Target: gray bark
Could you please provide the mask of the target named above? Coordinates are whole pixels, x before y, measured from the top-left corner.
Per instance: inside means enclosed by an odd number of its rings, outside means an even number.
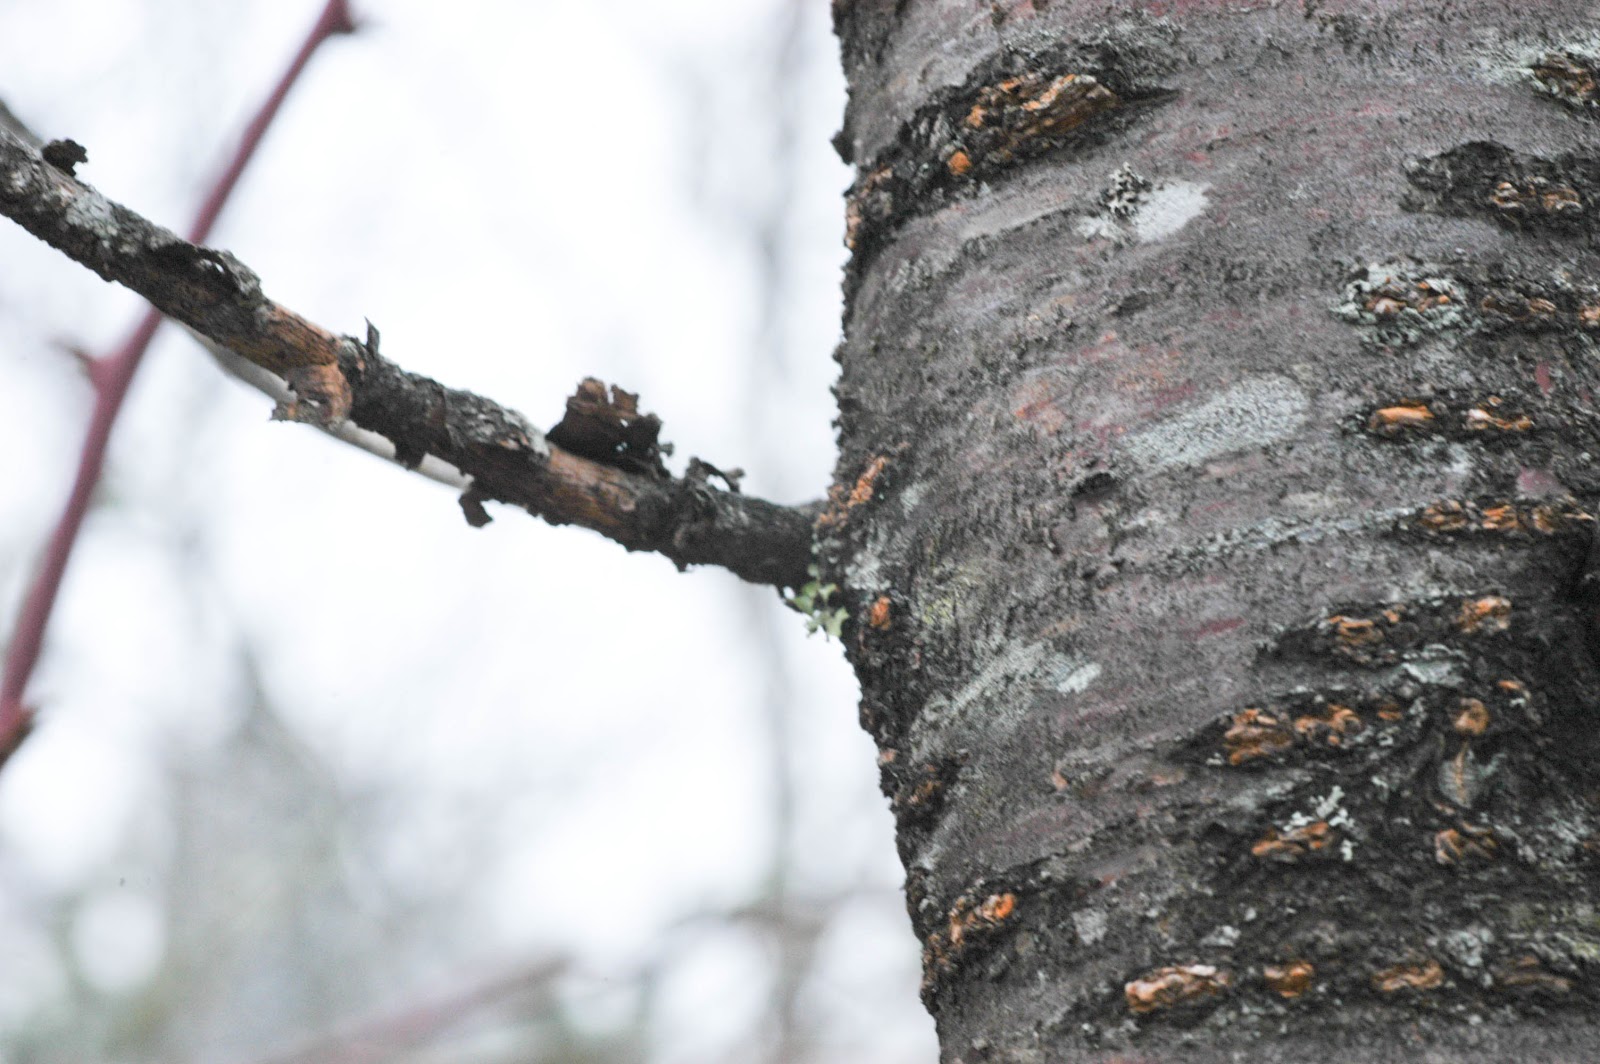
[[[1595,391],[1600,373],[1600,153],[1594,148],[1600,32],[1588,3],[1093,3],[1080,0],[834,0],[852,100],[839,148],[855,166],[840,397],[840,485],[820,523],[822,563],[852,609],[845,633],[896,817],[912,921],[925,946],[925,991],[947,1061],[1468,1061],[1600,1059],[1600,1032],[1588,1021],[1600,989],[1600,673],[1589,651],[1595,593],[1586,576],[1600,481]]]

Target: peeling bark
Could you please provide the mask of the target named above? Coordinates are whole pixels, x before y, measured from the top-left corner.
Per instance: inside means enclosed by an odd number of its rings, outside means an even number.
[[[925,994],[948,1061],[1600,1060],[1591,1014],[1600,996],[1600,578],[1592,561],[1600,456],[1600,163],[1593,147],[1599,33],[1588,5],[1271,3],[1098,5],[1074,0],[835,0],[852,102],[838,146],[854,165],[837,485],[820,525],[824,577],[842,585],[853,618],[844,631],[897,823],[912,922],[925,947]]]

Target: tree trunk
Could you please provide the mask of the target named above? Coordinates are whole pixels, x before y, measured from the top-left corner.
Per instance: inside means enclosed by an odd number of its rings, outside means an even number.
[[[925,993],[947,1061],[1472,1061],[1600,1059],[1600,1031],[1588,1019],[1600,987],[1600,676],[1588,648],[1597,589],[1587,580],[1600,439],[1593,392],[1600,365],[1600,154],[1593,153],[1600,39],[1589,3],[1085,2],[1078,0],[834,0],[852,98],[839,148],[853,164],[837,489],[820,523],[823,566],[852,612],[845,633],[896,817],[911,917],[925,947]]]

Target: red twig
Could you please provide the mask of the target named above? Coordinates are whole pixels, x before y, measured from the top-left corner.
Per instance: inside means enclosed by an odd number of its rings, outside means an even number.
[[[23,601],[0,671],[0,767],[23,741],[32,724],[33,711],[22,699],[42,647],[44,634],[69,559],[103,467],[111,432],[136,372],[162,319],[159,313],[151,309],[113,353],[89,360],[89,374],[96,396],[72,491],[48,542],[40,567]],[[245,130],[238,147],[208,193],[186,235],[193,244],[204,242],[289,92],[320,45],[333,36],[354,32],[356,26],[347,0],[329,0],[295,56]]]

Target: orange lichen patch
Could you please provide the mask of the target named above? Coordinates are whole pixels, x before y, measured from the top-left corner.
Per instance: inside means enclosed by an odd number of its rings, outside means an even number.
[[[1517,680],[1509,679],[1503,679],[1496,682],[1496,687],[1502,691],[1515,698],[1526,696],[1526,686]]]
[[[1460,530],[1466,527],[1469,521],[1468,513],[1463,504],[1457,501],[1450,500],[1428,506],[1417,520],[1427,530],[1437,532],[1451,532]]]
[[[1367,429],[1377,434],[1391,437],[1407,431],[1427,430],[1435,422],[1435,414],[1426,406],[1419,403],[1403,403],[1378,409],[1370,416]]]
[[[1532,65],[1530,72],[1544,90],[1570,104],[1592,106],[1600,102],[1600,86],[1597,82],[1594,61],[1562,52],[1552,52],[1545,55]]]
[[[851,510],[870,501],[874,495],[876,482],[888,465],[888,459],[882,455],[872,459],[847,493],[839,484],[829,488],[829,506],[818,518],[816,524],[818,528],[829,528],[844,521]]]
[[[1574,983],[1571,979],[1548,971],[1535,954],[1524,954],[1505,965],[1496,973],[1499,984],[1507,989],[1560,996],[1570,992]]]
[[[989,937],[1018,913],[1018,901],[1015,894],[1008,892],[991,895],[977,903],[970,895],[962,895],[948,913],[946,928],[936,933],[925,943],[923,955],[924,975],[922,986],[925,995],[932,990],[939,976],[954,970],[964,954]]]
[[[980,907],[979,914],[983,919],[991,923],[997,923],[1010,917],[1016,910],[1017,900],[1015,894],[1007,892],[1003,894],[992,896]]]
[[[1514,531],[1520,527],[1519,517],[1515,507],[1509,504],[1485,508],[1481,521],[1481,527],[1486,531]]]
[[[1377,717],[1386,722],[1394,722],[1402,719],[1404,715],[1404,707],[1397,701],[1393,699],[1385,699],[1377,706]]]
[[[895,813],[918,813],[929,809],[942,802],[942,798],[947,786],[947,782],[934,766],[925,766],[920,778],[913,784],[897,793],[892,803]]]
[[[1581,327],[1588,329],[1600,328],[1600,304],[1580,306],[1576,316]]]
[[[1416,523],[1423,532],[1436,535],[1467,533],[1529,534],[1548,535],[1567,529],[1573,524],[1593,522],[1593,516],[1575,505],[1571,499],[1533,505],[1504,502],[1479,504],[1454,500],[1447,500],[1428,506],[1416,517]],[[1512,427],[1507,431],[1525,431],[1520,419],[1500,419]]]
[[[972,169],[972,161],[969,155],[964,150],[956,150],[946,161],[946,167],[953,176],[963,176]]]
[[[1305,715],[1295,719],[1294,726],[1295,732],[1307,741],[1314,742],[1320,740],[1331,746],[1340,746],[1347,735],[1361,731],[1365,725],[1362,719],[1349,707],[1338,704],[1328,704],[1320,715]]]
[[[1582,199],[1575,189],[1568,187],[1560,187],[1540,192],[1539,199],[1541,206],[1548,211],[1557,212],[1570,210],[1574,211],[1582,209]]]
[[[1318,620],[1303,630],[1309,639],[1311,652],[1346,659],[1363,664],[1391,661],[1402,648],[1416,639],[1421,626],[1430,623],[1427,609],[1417,616],[1414,606],[1399,604],[1361,613],[1334,613]]]
[[[1498,315],[1516,323],[1527,323],[1553,319],[1558,312],[1557,306],[1549,300],[1541,297],[1530,297],[1514,292],[1497,292],[1485,296],[1480,302],[1480,309],[1487,313]]]
[[[1364,309],[1381,319],[1394,317],[1408,309],[1422,313],[1451,302],[1451,295],[1425,281],[1408,282],[1397,278],[1392,278],[1371,292],[1364,304]]]
[[[888,188],[893,176],[893,168],[886,166],[874,171],[861,180],[847,198],[845,243],[852,251],[856,248],[860,232],[870,216],[878,220],[889,213],[892,205]]]
[[[1309,990],[1314,974],[1314,967],[1310,962],[1303,960],[1295,960],[1282,965],[1266,965],[1263,970],[1263,980],[1268,989],[1288,1000],[1297,997]]]
[[[1292,746],[1295,741],[1294,733],[1285,722],[1265,711],[1257,708],[1248,708],[1235,715],[1224,737],[1224,744],[1229,765],[1237,765],[1260,758],[1273,756]]]
[[[1551,504],[1545,502],[1530,510],[1523,520],[1523,524],[1547,536],[1577,523],[1592,522],[1594,515],[1569,504]]]
[[[1437,832],[1434,838],[1435,861],[1442,866],[1452,866],[1472,861],[1483,862],[1493,861],[1499,845],[1491,829],[1463,823],[1460,828],[1449,828]]]
[[[1120,97],[1089,74],[1067,74],[1054,77],[1038,72],[1029,72],[981,89],[961,123],[968,132],[963,149],[977,161],[1009,162],[1026,149],[1030,141],[1066,134],[1092,117],[1121,105]]]
[[[873,629],[887,630],[890,626],[891,599],[886,595],[882,595],[873,603],[868,612],[868,623]]]
[[[1483,702],[1477,698],[1465,697],[1459,700],[1452,722],[1453,729],[1461,734],[1471,736],[1480,736],[1486,731],[1491,721],[1491,715]]]
[[[1338,833],[1325,821],[1320,820],[1312,823],[1283,830],[1271,829],[1251,847],[1251,855],[1259,859],[1291,863],[1297,862],[1306,857],[1328,850],[1338,838]]]
[[[1341,645],[1350,648],[1356,648],[1368,646],[1381,642],[1383,637],[1374,620],[1335,615],[1324,620],[1323,626],[1330,631]]]
[[[1463,741],[1455,755],[1439,763],[1437,775],[1437,785],[1440,793],[1450,802],[1462,810],[1469,809],[1476,805],[1497,770],[1498,763],[1496,759],[1485,761],[1477,757],[1470,741]]]
[[[1503,416],[1499,412],[1504,403],[1498,396],[1491,396],[1482,403],[1468,410],[1463,416],[1464,427],[1471,432],[1506,432],[1521,433],[1529,431],[1533,426],[1533,420],[1525,414],[1517,414],[1513,416]],[[1542,300],[1531,301],[1548,305],[1551,313],[1555,311],[1554,305]]]
[[[1583,209],[1583,200],[1573,187],[1556,185],[1541,177],[1530,177],[1518,184],[1510,181],[1499,182],[1487,199],[1490,205],[1503,212],[1515,214],[1534,212],[1554,214],[1577,213]]]
[[[1196,1003],[1221,996],[1228,992],[1232,982],[1230,972],[1210,965],[1192,964],[1154,969],[1125,984],[1125,996],[1129,1010],[1139,1015],[1167,1008]]]
[[[1471,634],[1502,632],[1510,627],[1511,601],[1503,596],[1491,595],[1465,601],[1455,619],[1456,626],[1464,633]]]
[[[961,899],[948,915],[947,933],[943,936],[950,947],[957,947],[976,933],[992,929],[1015,914],[1017,907],[1017,899],[1014,893],[1007,892],[989,896],[975,906],[966,898]]]
[[[1377,972],[1371,977],[1373,986],[1382,993],[1393,993],[1405,990],[1431,990],[1443,984],[1444,973],[1437,961],[1430,959],[1422,962],[1396,965]]]
[[[887,465],[887,458],[880,456],[873,459],[855,483],[846,502],[847,507],[855,507],[871,500],[873,496],[875,483]]]

